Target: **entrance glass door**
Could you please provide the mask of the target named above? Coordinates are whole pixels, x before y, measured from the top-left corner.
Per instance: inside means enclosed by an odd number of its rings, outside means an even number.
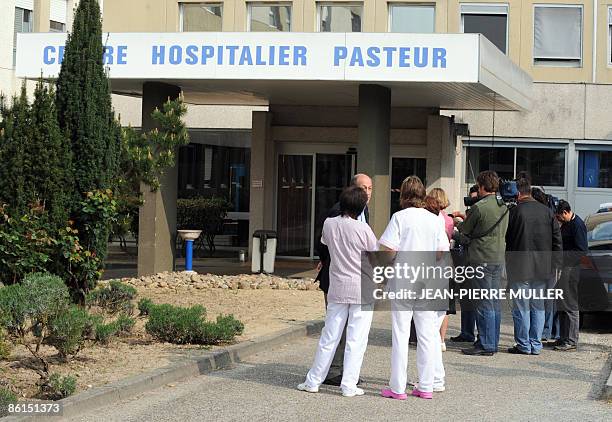
[[[278,160],[277,199],[277,232],[278,238],[277,255],[284,256],[307,257],[311,256],[312,233],[312,200],[313,188],[312,184],[313,170],[313,155],[298,155],[280,154]]]
[[[314,200],[315,205],[313,251],[313,256],[318,256],[318,244],[323,224],[330,210],[339,199],[340,194],[345,187],[349,184],[351,178],[354,173],[354,155],[346,154],[316,154],[316,170]]]
[[[426,176],[426,158],[393,157],[391,161],[391,194],[390,215],[400,210],[399,200],[401,184],[406,177],[413,175],[418,176],[422,181],[424,185],[427,185],[425,178]]]

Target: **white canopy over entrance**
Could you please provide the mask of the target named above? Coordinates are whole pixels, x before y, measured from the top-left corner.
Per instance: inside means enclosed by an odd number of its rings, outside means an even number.
[[[159,81],[182,87],[187,101],[200,104],[245,104],[256,105],[279,104],[312,105],[358,105],[358,85],[365,83],[381,85],[391,89],[393,106],[433,107],[443,109],[473,109],[528,110],[531,106],[530,92],[531,78],[483,36],[476,34],[323,33],[199,33],[113,33],[104,35],[106,50],[104,61],[108,67],[114,93],[141,95],[143,82]],[[18,34],[17,76],[37,79],[41,74],[47,78],[57,77],[62,59],[66,34]]]

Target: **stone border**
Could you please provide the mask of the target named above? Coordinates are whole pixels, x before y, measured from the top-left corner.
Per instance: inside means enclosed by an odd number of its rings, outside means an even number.
[[[97,387],[59,401],[63,406],[63,416],[10,416],[0,419],[4,421],[46,421],[72,417],[92,410],[157,388],[173,382],[208,373],[212,371],[227,368],[249,356],[290,341],[307,336],[319,333],[324,325],[324,321],[317,320],[304,323],[254,340],[250,340],[208,353],[202,356],[189,358],[172,365],[134,376],[101,387]]]
[[[612,400],[612,370],[604,386],[602,394],[602,398],[606,400]]]

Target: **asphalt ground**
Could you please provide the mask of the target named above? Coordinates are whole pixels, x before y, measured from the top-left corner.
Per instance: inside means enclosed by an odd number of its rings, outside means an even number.
[[[470,420],[479,421],[608,421],[612,420],[612,404],[599,398],[612,366],[612,334],[607,322],[593,331],[581,333],[581,344],[577,352],[558,352],[545,349],[540,356],[511,355],[504,351],[513,344],[511,317],[506,311],[502,321],[501,352],[492,357],[476,357],[461,355],[460,348],[467,345],[448,343],[444,359],[447,376],[447,391],[434,394],[434,400],[424,400],[410,397],[405,402],[381,398],[379,392],[387,383],[389,377],[391,336],[388,312],[380,311],[375,315],[361,376],[365,381],[366,396],[343,398],[337,387],[323,386],[318,394],[299,392],[295,386],[303,381],[314,355],[318,337],[309,337],[254,355],[232,368],[193,378],[181,383],[172,384],[80,416],[71,421],[210,421],[363,420],[404,420],[408,419],[444,421]],[[409,370],[411,379],[416,380],[415,353],[411,346]],[[457,334],[458,316],[452,317],[448,336]]]

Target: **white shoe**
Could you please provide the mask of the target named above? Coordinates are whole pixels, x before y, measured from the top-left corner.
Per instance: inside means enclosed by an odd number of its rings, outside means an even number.
[[[312,393],[318,393],[319,391],[319,387],[313,387],[309,386],[305,383],[302,383],[297,386],[297,388],[298,390],[307,392]]]
[[[348,397],[361,396],[365,394],[364,390],[360,388],[356,388],[355,390],[344,392],[346,391],[341,392],[344,397]]]
[[[445,342],[442,342],[441,344],[441,348],[442,352],[446,352],[447,349],[446,346]]]

